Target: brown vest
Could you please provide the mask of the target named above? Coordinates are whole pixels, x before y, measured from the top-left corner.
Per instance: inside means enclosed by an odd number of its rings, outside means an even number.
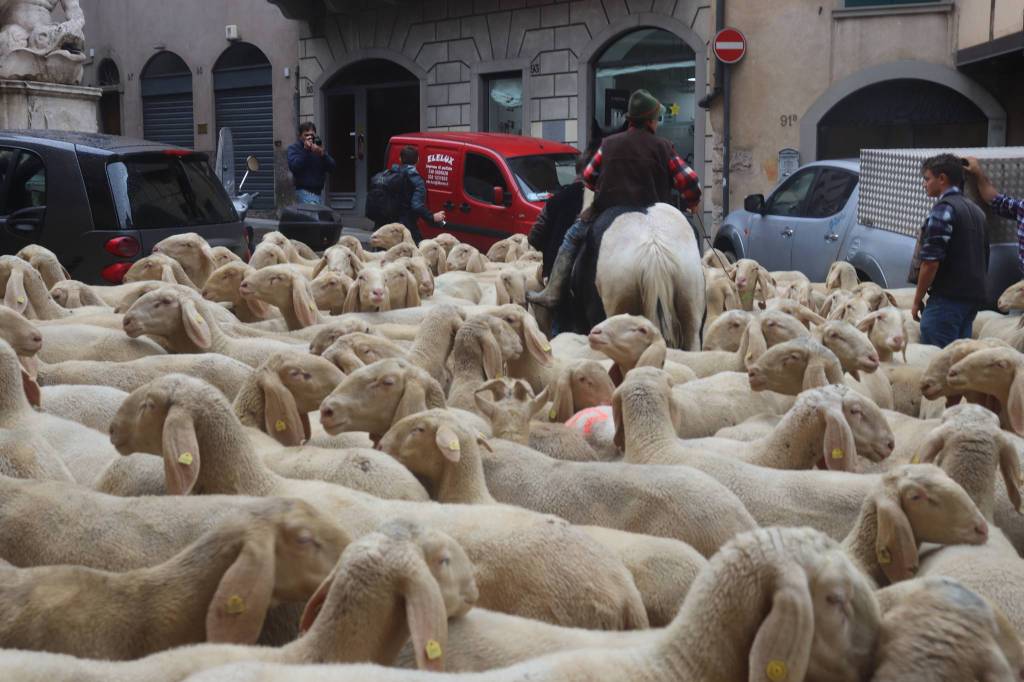
[[[599,212],[615,206],[633,206],[646,207],[658,202],[671,202],[672,180],[669,170],[669,161],[675,154],[674,148],[668,140],[658,137],[646,128],[631,127],[625,131],[611,136],[603,140],[601,147],[602,156],[600,170],[595,192],[594,207]]]

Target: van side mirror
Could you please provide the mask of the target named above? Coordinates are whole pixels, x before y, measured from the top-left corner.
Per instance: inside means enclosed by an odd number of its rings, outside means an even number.
[[[763,194],[753,194],[746,197],[744,201],[744,209],[750,213],[764,214],[766,210],[765,198]]]
[[[493,189],[493,203],[496,205],[500,205],[509,206],[511,203],[511,194],[506,196],[503,188],[496,185]]]

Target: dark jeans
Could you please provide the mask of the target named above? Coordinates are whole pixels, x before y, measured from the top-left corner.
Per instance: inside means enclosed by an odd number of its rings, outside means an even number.
[[[400,222],[409,230],[413,239],[415,244],[419,245],[423,238],[418,226],[418,221],[416,216],[406,214]]]
[[[921,343],[934,345],[943,348],[958,339],[971,338],[973,322],[976,316],[978,309],[976,304],[969,302],[952,299],[930,293],[920,319]]]

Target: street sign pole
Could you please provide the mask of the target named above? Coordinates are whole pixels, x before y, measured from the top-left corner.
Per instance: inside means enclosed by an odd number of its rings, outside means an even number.
[[[746,53],[747,43],[745,36],[737,29],[726,27],[717,32],[712,42],[713,50],[721,65],[722,88],[724,97],[723,104],[723,137],[722,202],[723,219],[729,212],[730,204],[729,198],[730,194],[729,182],[731,161],[730,150],[731,122],[730,118],[731,104],[731,90],[730,86],[732,66],[742,60]]]

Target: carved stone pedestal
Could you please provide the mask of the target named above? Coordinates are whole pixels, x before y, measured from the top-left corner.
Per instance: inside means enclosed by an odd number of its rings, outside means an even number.
[[[99,88],[26,81],[0,80],[0,129],[48,129],[69,131],[98,132],[98,107],[102,92]]]

